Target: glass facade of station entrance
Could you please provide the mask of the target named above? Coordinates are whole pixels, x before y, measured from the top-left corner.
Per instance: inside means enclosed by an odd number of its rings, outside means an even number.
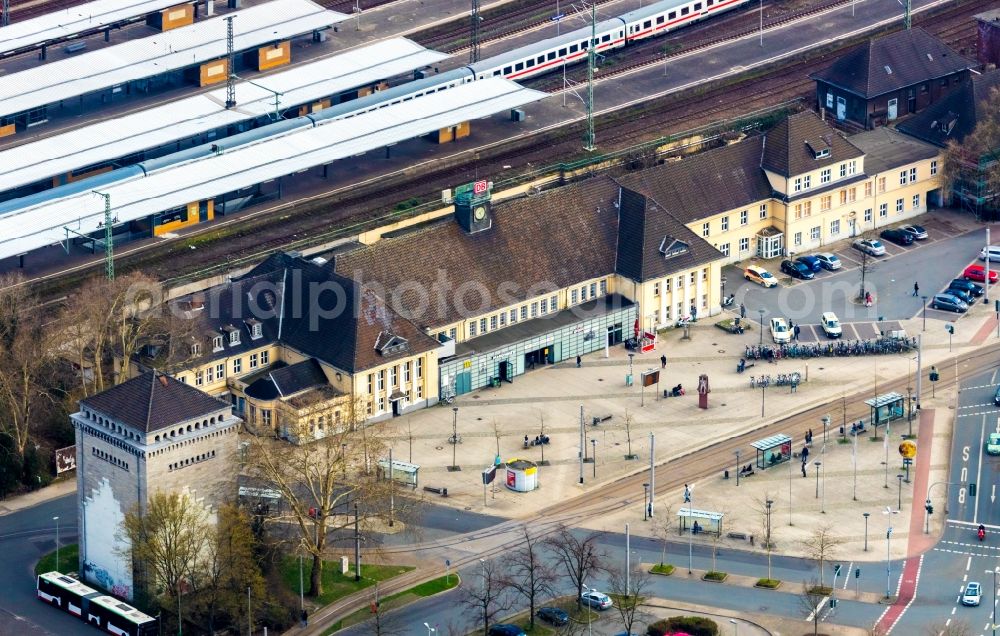
[[[516,377],[533,368],[556,363],[604,349],[606,342],[611,346],[620,344],[633,335],[632,331],[637,315],[637,306],[617,293],[557,312],[548,317],[535,319],[458,344],[455,356],[440,361],[439,368],[440,394],[445,395],[452,391],[458,395],[489,386],[501,386],[505,382],[513,382]]]

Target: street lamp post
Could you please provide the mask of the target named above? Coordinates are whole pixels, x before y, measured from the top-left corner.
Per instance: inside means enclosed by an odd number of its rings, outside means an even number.
[[[825,446],[828,440],[828,429],[830,422],[831,424],[831,419],[830,415],[824,415],[821,419],[823,426],[823,440]]]
[[[690,522],[692,517],[693,507],[692,498],[693,500],[693,486],[691,487],[685,484],[685,499],[688,506],[688,513],[689,525],[688,529],[689,533],[689,564],[688,573],[691,574],[693,569],[693,543],[692,541],[694,532],[693,531],[693,526]]]
[[[926,295],[921,295],[922,303],[922,321],[923,319],[922,331],[926,331],[926,311],[928,296]]]
[[[591,438],[592,449],[593,469],[593,477],[596,478],[596,438]]]
[[[765,311],[762,307],[758,309],[759,317],[760,330],[759,345],[763,346],[762,345],[763,341],[763,319]]]
[[[789,526],[793,526],[792,515],[792,465],[793,463],[790,458],[787,462],[788,464],[789,491]]]
[[[55,541],[56,547],[56,571],[60,571],[60,562],[59,527],[59,516],[54,516],[53,520],[55,523],[56,537]]]
[[[647,503],[648,499],[649,483],[643,483],[644,493],[644,500],[643,507],[644,521],[648,520],[648,508]]]
[[[891,598],[891,535],[893,531],[893,528],[891,524],[891,515],[898,514],[899,510],[893,510],[887,506],[883,512],[883,514],[887,515],[889,524],[888,525],[886,534],[887,544],[887,551],[886,564],[887,578],[886,599]]]
[[[863,515],[865,522],[864,545],[864,551],[867,552],[868,550],[868,520],[870,516],[870,513],[864,511]]]
[[[740,460],[741,450],[737,449],[734,452],[736,459],[736,485],[739,486],[740,472]]]
[[[819,460],[815,460],[814,464],[816,468],[816,472],[815,473],[816,477],[815,498],[820,498],[820,485],[819,481],[820,475],[820,468],[823,463]]]
[[[452,470],[455,470],[457,466],[457,462],[456,457],[458,440],[457,429],[457,417],[458,407],[453,407],[453,434],[452,438],[453,452],[453,457]]]
[[[821,498],[821,513],[825,515],[825,466],[820,465],[821,477],[821,482],[820,486]],[[825,456],[825,445],[821,450],[821,456]]]
[[[765,416],[765,396],[766,386],[762,382],[761,387],[762,394],[761,403],[761,417],[764,418]]]
[[[770,581],[772,572],[771,567],[771,511],[774,501],[769,499],[765,501],[766,509],[766,526],[765,547],[767,551],[768,567],[768,573],[767,577]]]
[[[898,488],[898,496],[897,509],[902,509],[901,502],[901,487],[904,476],[903,474],[897,474]]]

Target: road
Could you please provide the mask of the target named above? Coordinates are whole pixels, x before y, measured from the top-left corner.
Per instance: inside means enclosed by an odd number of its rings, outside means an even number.
[[[900,619],[892,633],[901,634],[917,633],[928,624],[964,621],[970,626],[972,634],[992,634],[990,622],[994,601],[993,595],[994,579],[991,573],[1000,563],[1000,507],[996,503],[996,486],[1000,478],[1000,458],[987,456],[983,450],[986,437],[992,432],[1000,432],[1000,410],[992,402],[998,375],[996,368],[970,375],[963,381],[957,407],[957,419],[954,427],[951,463],[948,481],[956,485],[932,485],[931,497],[935,514],[945,514],[943,499],[947,490],[948,499],[946,527],[936,547],[925,554],[916,601]],[[964,607],[959,602],[959,595],[968,581],[979,581],[985,590],[980,607]],[[987,538],[983,544],[976,539],[976,526],[981,523],[987,526]],[[977,496],[971,497],[968,486],[969,482],[977,484]]]
[[[60,545],[77,542],[77,516],[76,493],[0,517],[0,570],[3,574],[3,584],[0,589],[0,636],[23,636],[27,634],[43,636],[92,636],[96,632],[71,616],[49,607],[38,601],[35,596],[34,567],[38,559],[55,549],[54,516],[60,516]],[[63,570],[76,571],[75,565]]]
[[[908,247],[887,244],[887,255],[876,259],[866,275],[866,286],[877,300],[873,307],[867,308],[852,301],[860,285],[860,254],[845,242],[835,244],[831,249],[844,263],[842,270],[835,272],[820,271],[812,281],[797,281],[793,284],[766,289],[743,280],[741,268],[730,266],[724,270],[729,283],[725,293],[736,293],[736,304],[743,302],[747,308],[747,317],[756,319],[759,307],[765,309],[765,317],[777,315],[792,319],[796,324],[818,324],[822,312],[833,311],[844,322],[876,321],[880,317],[890,320],[911,319],[922,311],[922,300],[912,296],[913,282],[919,282],[921,294],[930,296],[945,288],[952,279],[960,276],[966,266],[976,259],[979,251],[986,242],[983,230],[955,234],[953,229],[937,225],[932,215],[926,223],[931,238]],[[956,314],[927,308],[927,320],[952,321],[956,319]],[[913,272],[919,272],[916,281]]]

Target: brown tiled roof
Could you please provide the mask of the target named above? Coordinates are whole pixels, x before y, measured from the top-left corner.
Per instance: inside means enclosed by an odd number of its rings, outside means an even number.
[[[969,80],[940,100],[921,112],[899,123],[897,129],[906,134],[943,147],[951,140],[960,143],[987,114],[984,109],[991,90],[1000,88],[1000,68],[983,73],[971,75]]]
[[[841,56],[829,67],[810,76],[813,80],[820,80],[866,99],[953,74],[975,66],[972,62],[962,57],[939,40],[919,27],[894,33],[881,38],[870,40]]]
[[[684,223],[691,223],[703,218],[771,198],[771,188],[760,166],[762,138],[758,136],[724,147],[707,151],[619,178],[621,184],[667,205],[671,216]]]
[[[493,207],[493,221],[491,229],[467,235],[451,217],[375,243],[359,250],[336,257],[336,272],[385,289],[389,297],[399,299],[400,308],[419,325],[434,328],[582,281],[614,273],[617,220],[615,205],[620,187],[611,179],[603,176],[536,195],[500,202]],[[468,291],[458,303],[454,291]],[[393,290],[411,290],[397,295]]]
[[[676,219],[654,200],[628,188],[622,188],[617,256],[617,271],[622,275],[641,282],[705,265],[723,257],[720,252]]]
[[[762,167],[785,177],[801,174],[823,167],[863,156],[862,152],[832,128],[815,113],[809,110],[792,115],[780,122],[766,134],[763,153]],[[816,160],[814,151],[821,147],[830,147],[830,155]]]
[[[170,427],[181,422],[215,414],[221,409],[228,409],[226,403],[169,376],[151,370],[98,394],[81,400],[81,405],[147,433]]]

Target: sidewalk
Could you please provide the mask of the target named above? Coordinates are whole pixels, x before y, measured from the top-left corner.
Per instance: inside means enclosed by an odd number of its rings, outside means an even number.
[[[77,486],[75,473],[69,477],[60,479],[44,488],[4,500],[0,500],[0,517],[9,514],[76,492]]]

